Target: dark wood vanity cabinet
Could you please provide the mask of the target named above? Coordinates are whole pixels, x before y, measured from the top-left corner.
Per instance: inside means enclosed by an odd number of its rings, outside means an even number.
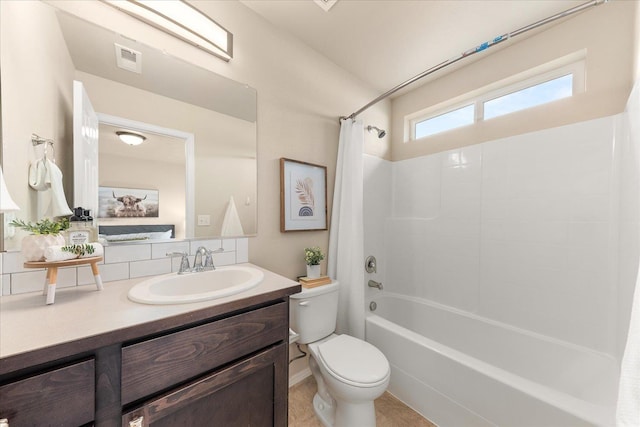
[[[208,426],[287,426],[288,364],[288,297],[205,319],[177,324],[161,332],[150,334],[141,332],[138,337],[117,342],[89,351],[14,372],[0,374],[0,418],[8,418],[10,427],[33,426],[111,426],[115,427]]]
[[[287,348],[288,336],[288,304],[280,303],[124,347],[122,351],[122,403],[128,404],[160,391],[170,389],[158,397],[153,397],[123,416],[123,427],[195,426],[216,425],[231,427],[236,426],[286,426],[287,410],[288,372]]]
[[[29,426],[79,426],[94,422],[95,404],[95,387],[94,383],[95,373],[95,365],[94,360],[88,360],[37,374],[0,386],[0,418],[8,419],[10,427]]]
[[[190,426],[242,426],[263,427],[287,425],[287,394],[286,370],[288,366],[286,356],[287,349],[285,344],[281,343],[232,365],[198,379],[150,401],[123,416],[123,427],[136,427],[140,426],[159,427]]]

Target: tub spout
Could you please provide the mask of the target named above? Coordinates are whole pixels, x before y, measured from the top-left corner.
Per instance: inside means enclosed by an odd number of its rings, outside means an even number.
[[[375,280],[369,280],[368,282],[368,286],[371,287],[376,288],[380,290],[383,290],[383,286],[382,283],[374,281]]]

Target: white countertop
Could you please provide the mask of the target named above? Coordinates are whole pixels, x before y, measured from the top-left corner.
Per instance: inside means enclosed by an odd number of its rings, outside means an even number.
[[[42,292],[0,297],[0,360],[9,357],[24,353],[136,326],[192,312],[196,312],[217,307],[230,307],[229,311],[238,309],[238,302],[245,299],[283,290],[299,285],[296,282],[251,264],[237,264],[258,268],[264,272],[264,279],[257,287],[232,296],[202,302],[170,305],[150,305],[131,302],[126,295],[132,286],[149,278],[147,277],[104,283],[104,291],[97,291],[95,285],[89,285],[57,289],[55,303],[47,306]]]

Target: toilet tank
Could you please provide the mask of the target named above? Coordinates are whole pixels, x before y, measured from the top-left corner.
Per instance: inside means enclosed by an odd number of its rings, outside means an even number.
[[[300,335],[298,342],[305,344],[319,340],[332,334],[336,328],[338,306],[339,284],[336,280],[329,284],[309,289],[303,287],[301,292],[290,296],[290,327]]]

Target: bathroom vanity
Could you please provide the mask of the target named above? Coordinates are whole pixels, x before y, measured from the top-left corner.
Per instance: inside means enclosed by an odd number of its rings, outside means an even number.
[[[298,283],[264,270],[264,281],[254,289],[229,297],[198,303],[154,306],[134,303],[126,299],[128,290],[143,279],[106,283],[103,292],[97,292],[89,286],[60,290],[55,306],[43,306],[41,294],[26,294],[0,298],[0,419],[7,418],[11,427],[27,425],[94,426],[135,426],[218,425],[287,426],[289,295],[300,291]]]

